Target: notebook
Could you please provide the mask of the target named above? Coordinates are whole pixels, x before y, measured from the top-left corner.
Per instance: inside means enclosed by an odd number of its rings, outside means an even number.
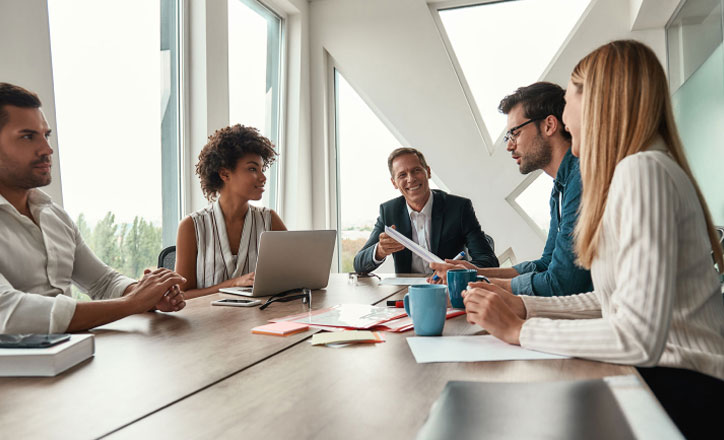
[[[284,336],[293,334],[308,330],[309,326],[307,325],[294,322],[278,322],[255,327],[250,331],[255,334],[273,335],[280,336]]]
[[[69,340],[47,348],[0,348],[0,377],[26,376],[54,376],[72,367],[94,355],[94,336],[90,334],[75,334],[70,336]]]
[[[592,380],[531,383],[497,383],[449,381],[431,409],[427,420],[418,433],[417,440],[436,439],[584,439],[588,440],[605,439],[635,439],[626,419],[608,385],[602,379]]]

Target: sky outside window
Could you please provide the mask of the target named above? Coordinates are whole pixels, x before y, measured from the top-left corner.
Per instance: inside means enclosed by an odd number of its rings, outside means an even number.
[[[255,3],[245,0],[228,0],[228,52],[229,94],[229,125],[239,124],[256,128],[273,143],[277,143],[278,106],[275,102],[278,91],[279,63],[280,54],[278,50],[281,31],[281,20]],[[254,205],[274,208],[276,201],[276,163],[266,171],[267,180],[266,190],[261,201],[250,201]]]
[[[140,216],[160,226],[162,213],[161,196],[161,138],[160,101],[161,97],[160,6],[157,0],[127,0],[122,2],[106,0],[52,0],[48,2],[59,151],[62,179],[64,206],[74,219],[82,212],[91,225],[113,211],[118,222],[132,222],[135,216]]]

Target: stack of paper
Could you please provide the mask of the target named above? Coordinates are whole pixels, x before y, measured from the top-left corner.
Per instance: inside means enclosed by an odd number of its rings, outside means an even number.
[[[412,320],[409,316],[405,315],[404,317],[398,318],[373,327],[374,329],[399,333],[405,332],[413,329],[414,327]],[[446,313],[446,319],[448,319],[465,314],[465,310],[449,308]]]
[[[365,330],[384,323],[388,321],[406,316],[404,309],[393,308],[360,304],[341,304],[333,307],[271,320],[273,322],[292,321],[316,327],[334,327],[352,329],[361,329]]]
[[[366,331],[342,331],[338,332],[326,332],[314,334],[311,341],[312,345],[346,344],[355,343],[375,343],[384,342],[384,340],[378,332]]]

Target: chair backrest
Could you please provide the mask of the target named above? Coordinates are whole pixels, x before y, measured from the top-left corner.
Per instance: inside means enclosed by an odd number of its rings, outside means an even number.
[[[176,246],[170,246],[163,249],[160,253],[158,258],[158,262],[157,266],[160,268],[166,268],[171,270],[175,270],[175,262]]]
[[[487,241],[490,246],[492,251],[495,252],[495,244],[494,239],[490,236],[484,233],[486,241]]]

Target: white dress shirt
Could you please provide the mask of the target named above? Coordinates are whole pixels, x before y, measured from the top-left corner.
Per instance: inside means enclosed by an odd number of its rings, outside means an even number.
[[[63,209],[53,203],[48,195],[36,188],[29,193],[29,208],[37,224],[21,213],[4,198],[0,197],[0,333],[60,333],[65,332],[75,312],[76,302],[71,296],[71,284],[74,283],[87,292],[94,299],[106,299],[120,297],[128,286],[136,281],[119,274],[101,262],[84,242],[75,224]]]
[[[430,232],[431,234],[431,225],[433,201],[433,195],[431,191],[428,200],[421,211],[417,212],[408,204],[406,204],[411,223],[412,231],[411,239],[416,243],[425,249],[430,251],[431,242]],[[412,273],[428,274],[433,272],[428,263],[414,253],[412,253],[411,267]],[[377,247],[375,247],[375,251],[373,255],[373,261],[377,264],[381,264],[384,260],[376,260]]]
[[[595,292],[563,297],[521,296],[529,315],[520,332],[520,346],[536,350],[602,361],[641,366],[660,366],[690,369],[724,379],[724,308],[719,281],[710,255],[711,249],[701,205],[690,179],[667,153],[662,140],[658,140],[648,151],[630,155],[617,165],[610,187],[603,217],[601,238],[591,270]]]

